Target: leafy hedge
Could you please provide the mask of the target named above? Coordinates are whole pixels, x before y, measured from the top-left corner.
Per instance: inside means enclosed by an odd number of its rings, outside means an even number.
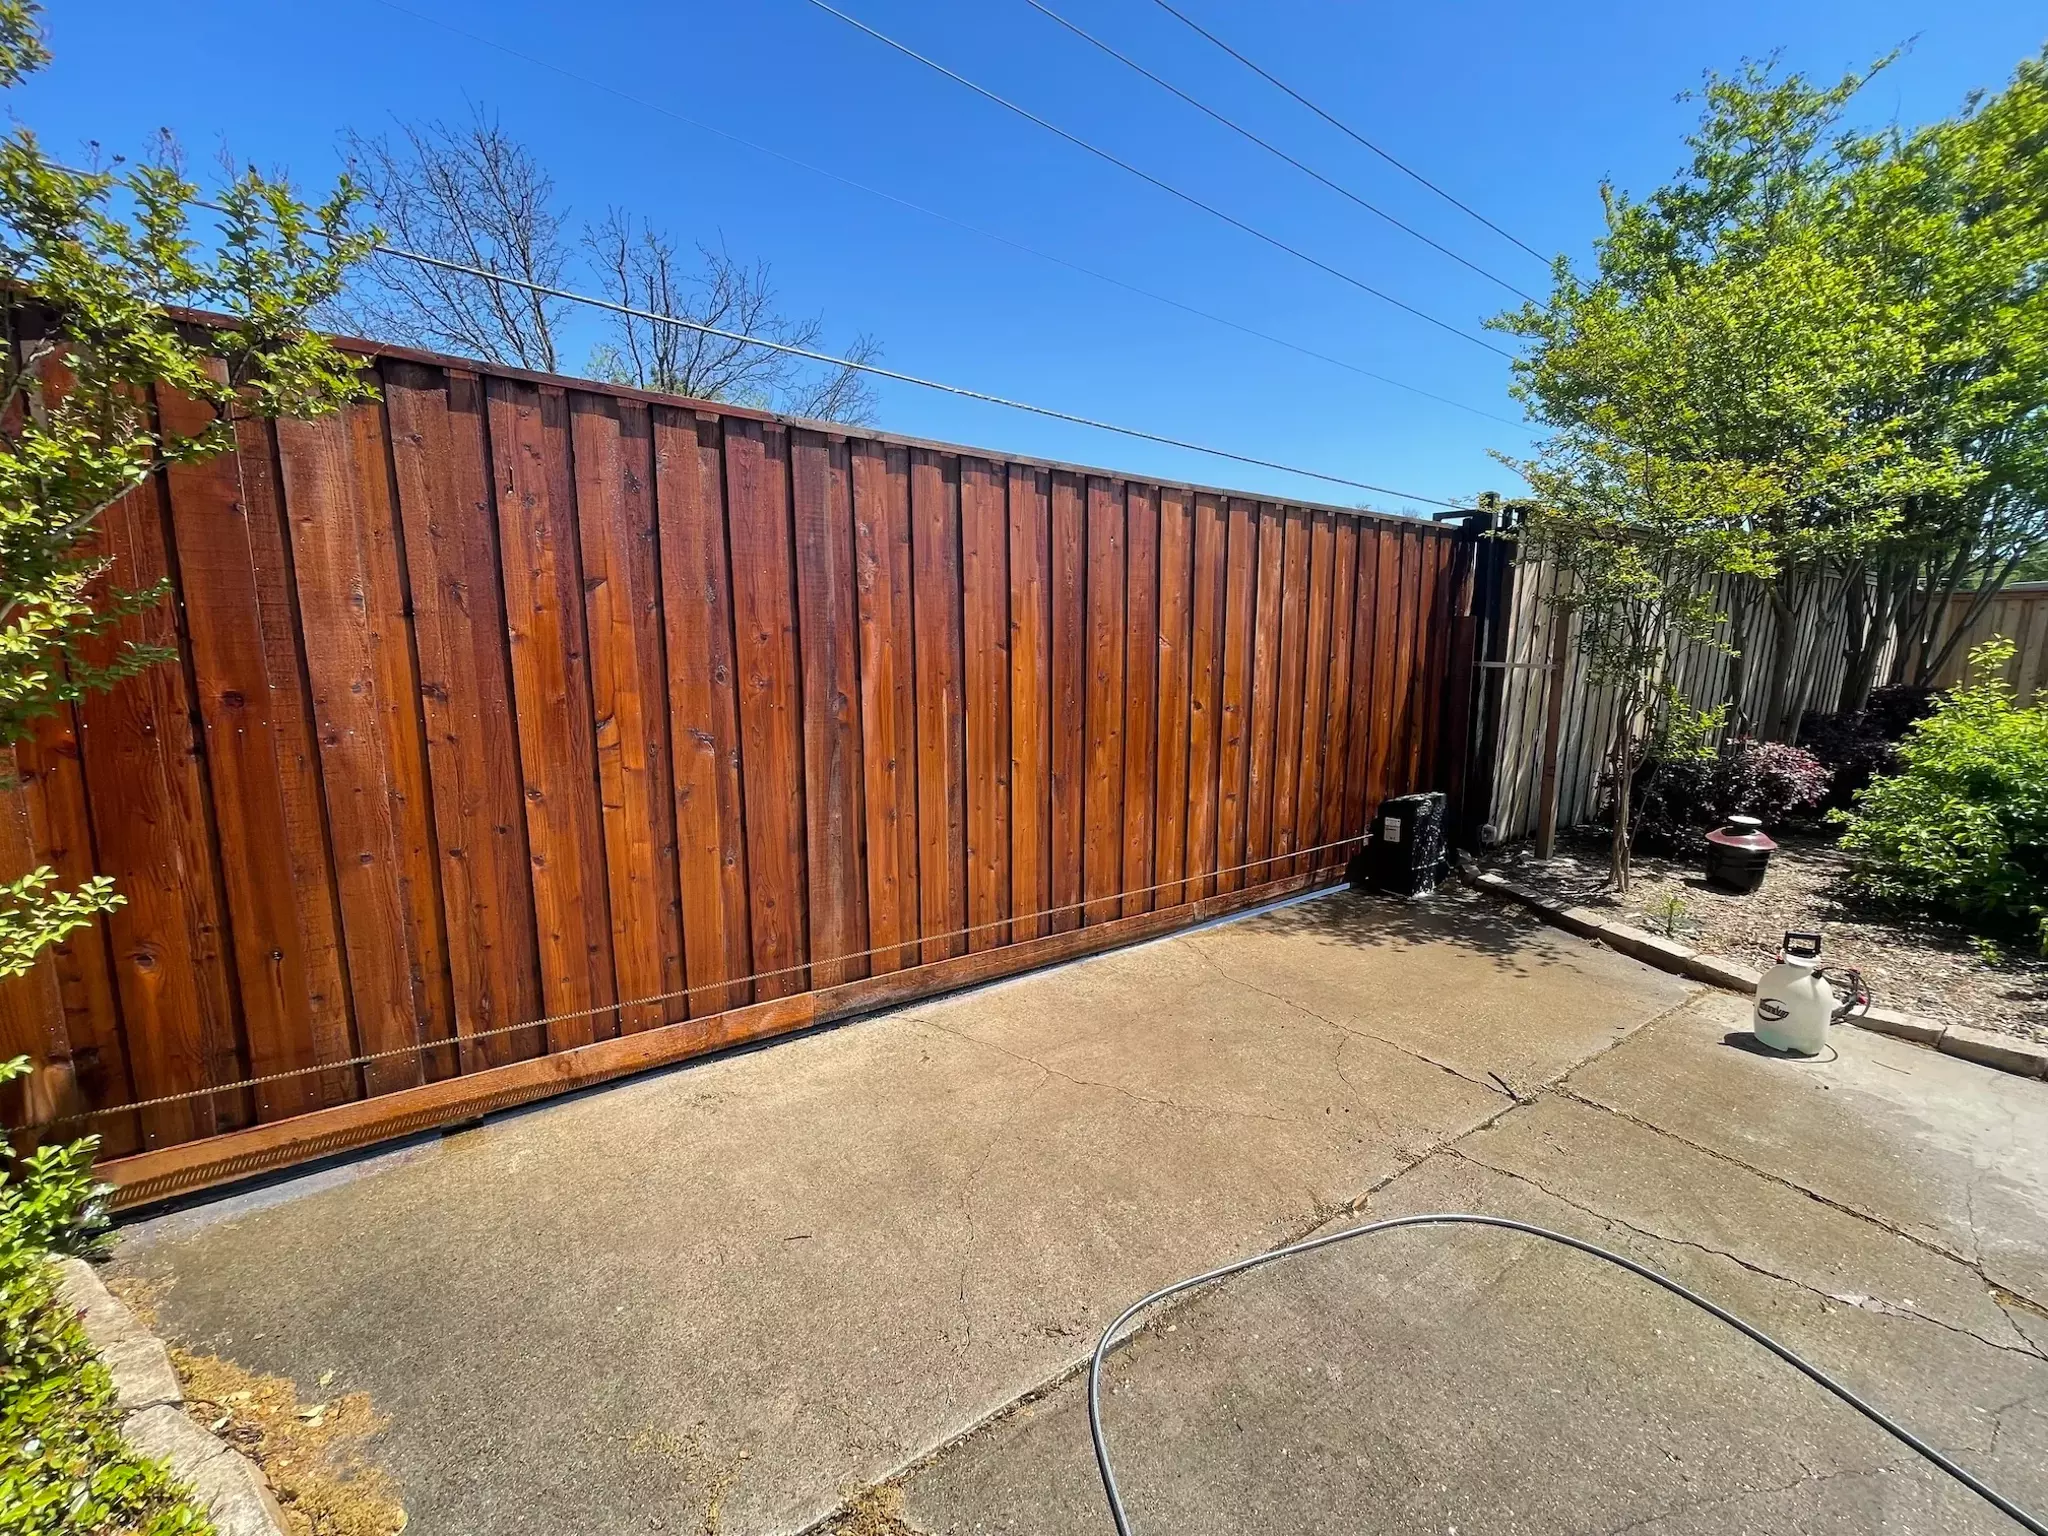
[[[1847,827],[1841,845],[1855,854],[1868,891],[1884,899],[1947,910],[1960,918],[1997,929],[2025,932],[2048,953],[2048,698],[2022,705],[2000,675],[2014,648],[2002,639],[1978,648],[1971,656],[1971,683],[1938,701],[1931,716],[1917,723],[1900,743],[1898,771],[1875,778],[1836,819]]]
[[[1692,853],[1703,847],[1706,834],[1735,814],[1756,815],[1769,827],[1779,827],[1819,807],[1828,789],[1829,772],[1811,752],[1786,744],[1734,738],[1715,753],[1672,751],[1649,759],[1638,770],[1632,792],[1637,846],[1664,853]]]
[[[1931,689],[1907,685],[1895,685],[1873,690],[1865,710],[1828,713],[1809,711],[1802,718],[1798,744],[1810,751],[1833,774],[1825,802],[1829,809],[1844,809],[1875,776],[1896,771],[1899,761],[1896,744],[1913,724],[1932,710],[1935,696]]]
[[[208,1536],[214,1529],[161,1464],[134,1456],[121,1435],[112,1379],[92,1351],[76,1318],[56,1298],[47,1256],[52,1252],[89,1254],[104,1239],[103,1191],[90,1180],[92,1141],[44,1148],[24,1158],[15,1156],[0,1126],[0,1532],[16,1536]],[[0,1064],[0,1086],[26,1074],[28,1062],[21,1058]]]

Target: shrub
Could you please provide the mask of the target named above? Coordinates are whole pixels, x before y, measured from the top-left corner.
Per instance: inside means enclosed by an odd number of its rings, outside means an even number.
[[[1936,908],[1997,928],[2025,931],[2048,952],[2048,700],[2022,706],[2000,675],[2014,648],[2010,641],[1993,641],[1971,653],[1971,682],[1940,700],[1900,743],[1898,771],[1874,779],[1847,812],[1835,813],[1846,828],[1841,844],[1857,856],[1866,889],[1880,898]]]
[[[1899,761],[1895,745],[1915,721],[1925,716],[1933,707],[1934,691],[1905,684],[1873,690],[1866,710],[1829,713],[1808,710],[1802,718],[1799,740],[1833,775],[1824,805],[1830,810],[1848,807],[1854,796],[1876,776],[1895,771]]]
[[[112,1378],[90,1349],[77,1320],[55,1297],[47,1257],[50,1252],[89,1253],[98,1248],[105,1225],[103,1191],[90,1177],[93,1142],[48,1147],[18,1158],[0,1127],[0,1530],[12,1536],[93,1536],[116,1531],[144,1536],[207,1536],[213,1529],[160,1464],[136,1457],[121,1437]],[[27,1073],[26,1058],[0,1063],[0,1086]]]
[[[1734,814],[1755,815],[1770,827],[1784,826],[1821,806],[1829,785],[1829,771],[1810,751],[1791,745],[1734,738],[1713,755],[1673,754],[1650,758],[1638,769],[1633,793],[1637,807],[1639,844],[1649,849],[1677,853],[1697,851],[1703,844],[1705,835]]]

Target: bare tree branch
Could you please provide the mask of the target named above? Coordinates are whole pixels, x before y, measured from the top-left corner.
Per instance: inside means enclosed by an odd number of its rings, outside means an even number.
[[[551,179],[528,151],[479,108],[467,125],[401,124],[397,140],[348,132],[344,140],[350,168],[389,244],[542,285],[560,287],[569,256]],[[348,323],[378,337],[543,371],[558,372],[556,333],[564,305],[529,290],[390,257],[372,259],[337,309]]]
[[[611,316],[612,341],[593,352],[591,369],[607,377],[652,390],[854,424],[871,422],[877,405],[873,385],[856,370],[815,365],[763,347],[712,336],[689,327],[625,315]],[[798,347],[819,349],[823,328],[819,319],[793,320],[778,312],[768,264],[741,262],[724,249],[699,245],[696,271],[687,271],[672,240],[645,221],[613,208],[603,222],[585,227],[583,242],[609,296],[620,303]],[[844,354],[857,362],[872,361],[882,350],[873,338],[862,334]]]

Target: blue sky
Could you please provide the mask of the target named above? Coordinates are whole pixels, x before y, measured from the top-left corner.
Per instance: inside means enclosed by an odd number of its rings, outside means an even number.
[[[1517,483],[1488,453],[1527,449],[1527,429],[1438,403],[1217,325],[792,166],[560,73],[566,70],[1078,264],[1513,421],[1506,363],[1149,188],[796,0],[566,6],[517,0],[403,0],[419,18],[377,0],[304,4],[71,0],[48,18],[57,63],[12,95],[12,111],[64,154],[88,140],[127,153],[167,126],[202,165],[221,147],[320,186],[337,173],[339,133],[488,107],[549,166],[573,221],[624,205],[690,238],[770,261],[786,309],[825,317],[828,345],[867,330],[885,343],[883,362],[909,372],[1430,496],[1456,499]],[[1866,94],[1863,118],[1917,123],[1950,113],[1970,89],[1997,86],[2048,31],[2037,0],[1934,5],[1893,0],[1726,0],[1712,5],[1447,3],[1400,7],[1319,0],[1176,0],[1212,31],[1538,249],[1584,257],[1598,228],[1600,179],[1647,191],[1675,170],[1694,108],[1673,99],[1705,70],[1782,48],[1788,66],[1830,76],[1911,38],[1912,51]],[[1469,331],[1513,297],[1222,129],[1016,0],[839,0],[840,7],[1123,157],[1422,310]],[[1147,0],[1047,0],[1064,14],[1321,171],[1510,282],[1543,292],[1543,265],[1423,190],[1264,84]],[[889,430],[1282,495],[1402,504],[892,384],[882,387],[881,425]],[[585,318],[568,351],[580,361],[599,331]],[[447,26],[547,62],[526,62]]]

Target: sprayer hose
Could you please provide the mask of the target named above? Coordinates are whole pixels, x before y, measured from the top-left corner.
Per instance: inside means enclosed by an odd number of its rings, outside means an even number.
[[[1404,1227],[1470,1225],[1496,1228],[1552,1241],[1607,1262],[1652,1283],[1720,1320],[1778,1357],[2037,1536],[2048,1536],[2048,1523],[2026,1511],[1830,1375],[1741,1318],[1676,1281],[1625,1256],[1576,1237],[1517,1220],[1471,1213],[1432,1213],[1391,1218],[1319,1236],[1246,1258],[1163,1287],[1130,1306],[1106,1329],[1093,1354],[1088,1375],[1087,1402],[1092,1443],[1105,1494],[1119,1536],[1132,1535],[1113,1469],[1101,1419],[1100,1380],[1104,1359],[1128,1324],[1147,1308],[1160,1301],[1247,1270],[1365,1236]]]

